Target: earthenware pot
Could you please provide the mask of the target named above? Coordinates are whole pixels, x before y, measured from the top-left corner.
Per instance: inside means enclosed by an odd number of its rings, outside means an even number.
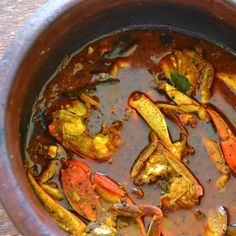
[[[54,72],[65,56],[74,52],[86,43],[95,39],[104,34],[123,29],[142,27],[166,27],[186,32],[198,37],[203,38],[218,44],[229,50],[236,51],[236,2],[219,0],[199,0],[195,1],[189,0],[89,0],[85,1],[75,0],[65,0],[61,1],[51,0],[33,16],[17,35],[15,39],[6,52],[1,62],[0,71],[0,92],[1,96],[0,105],[0,192],[1,200],[11,217],[23,235],[66,235],[51,219],[41,205],[28,182],[23,165],[23,152],[32,106],[41,88]]]

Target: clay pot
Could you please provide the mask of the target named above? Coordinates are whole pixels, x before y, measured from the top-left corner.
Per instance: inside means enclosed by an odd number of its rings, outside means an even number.
[[[72,0],[56,1],[52,0],[37,12],[20,31],[2,59],[0,70],[0,91],[1,97],[0,104],[0,167],[1,187],[0,192],[1,200],[11,217],[23,235],[66,235],[51,219],[41,205],[28,182],[23,166],[23,152],[32,106],[41,88],[54,72],[64,57],[74,52],[86,43],[106,33],[126,28],[143,27],[168,27],[187,32],[196,36],[212,41],[229,49],[236,51],[236,2],[219,0],[200,0],[196,1],[188,0],[91,0],[84,1]]]

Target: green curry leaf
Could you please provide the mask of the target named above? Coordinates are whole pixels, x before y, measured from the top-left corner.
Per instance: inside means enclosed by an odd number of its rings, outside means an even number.
[[[181,91],[185,93],[189,92],[190,88],[190,83],[188,79],[188,78],[183,75],[176,73],[170,73],[171,81],[176,88]]]

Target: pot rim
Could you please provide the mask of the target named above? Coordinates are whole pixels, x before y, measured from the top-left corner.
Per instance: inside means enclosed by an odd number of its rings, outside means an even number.
[[[0,92],[1,96],[0,107],[0,176],[1,180],[0,187],[0,199],[4,207],[22,234],[29,235],[34,231],[34,235],[51,235],[55,232],[58,232],[59,227],[53,221],[50,225],[50,229],[45,225],[45,221],[50,216],[45,216],[45,220],[36,216],[38,215],[33,211],[29,202],[24,198],[24,194],[13,171],[10,154],[8,150],[6,136],[7,138],[6,125],[6,116],[9,103],[9,96],[13,82],[24,58],[33,45],[37,38],[55,21],[66,12],[73,8],[75,5],[83,4],[86,0],[71,0],[57,1],[51,0],[41,7],[25,24],[17,33],[15,38],[9,45],[2,58],[0,64]],[[232,8],[236,8],[236,0],[216,0],[210,1],[216,4],[222,3],[226,6]],[[26,224],[34,223],[34,228],[31,225],[21,228],[22,220]],[[33,230],[36,226],[41,226],[41,232],[39,233]],[[18,211],[14,211],[14,215],[11,209],[18,203]],[[174,3],[178,1],[175,0],[167,0],[166,2]],[[191,5],[192,0],[189,0],[189,5]],[[2,181],[8,178],[6,183]],[[61,235],[63,235],[63,231],[61,230]]]

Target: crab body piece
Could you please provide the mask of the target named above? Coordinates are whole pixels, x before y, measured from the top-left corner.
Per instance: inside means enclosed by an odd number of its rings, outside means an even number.
[[[202,57],[201,53],[196,51],[188,50],[184,49],[183,51],[177,50],[173,50],[173,52],[165,57],[160,61],[160,66],[163,72],[163,76],[172,82],[173,82],[173,75],[179,75],[188,79],[190,85],[190,89],[189,94],[191,95],[195,94],[195,91],[200,83],[200,93],[201,99],[203,104],[208,103],[211,96],[211,91],[210,91],[214,78],[214,70],[213,66]]]
[[[94,135],[90,134],[86,123],[91,111],[91,107],[97,105],[92,98],[87,96],[86,98],[87,103],[82,102],[81,100],[70,100],[68,104],[64,105],[58,110],[51,113],[52,121],[48,128],[51,135],[54,137],[66,148],[73,151],[83,157],[87,159],[91,159],[97,161],[105,161],[112,158],[118,147],[121,143],[120,136],[120,130],[123,124],[119,121],[115,121],[107,128],[104,123],[99,132]]]
[[[67,162],[66,168],[61,169],[61,181],[64,192],[70,204],[76,212],[83,216],[91,221],[95,221],[102,210],[102,207],[100,201],[90,180],[90,168],[85,163],[78,161],[72,161]]]
[[[199,203],[200,198],[203,194],[203,188],[196,179],[193,175],[179,159],[171,152],[162,145],[163,144],[158,143],[155,152],[152,153],[148,159],[143,165],[143,167],[140,173],[136,173],[137,176],[133,182],[137,185],[141,185],[151,183],[156,181],[159,179],[164,179],[168,184],[168,188],[165,193],[161,198],[161,204],[163,207],[170,208],[179,207],[186,208],[190,208],[194,206]]]
[[[102,206],[100,201],[100,197],[104,200],[109,203],[115,204],[119,203],[126,204],[132,207],[135,206],[134,202],[130,199],[125,190],[112,180],[108,177],[100,173],[94,173],[92,177],[93,181],[91,183],[91,176],[90,169],[88,165],[80,161],[76,160],[69,160],[65,166],[65,167],[61,169],[61,180],[64,193],[69,202],[73,208],[77,213],[91,221],[86,228],[84,235],[116,235],[116,222],[118,215],[113,213],[112,211],[107,213]],[[145,228],[141,217],[148,213],[137,215],[134,211],[133,214],[130,211],[127,217],[131,217],[135,218],[138,225],[141,231],[142,235],[146,235]],[[155,227],[159,227],[161,226],[155,224]],[[151,212],[151,205],[150,210]]]

